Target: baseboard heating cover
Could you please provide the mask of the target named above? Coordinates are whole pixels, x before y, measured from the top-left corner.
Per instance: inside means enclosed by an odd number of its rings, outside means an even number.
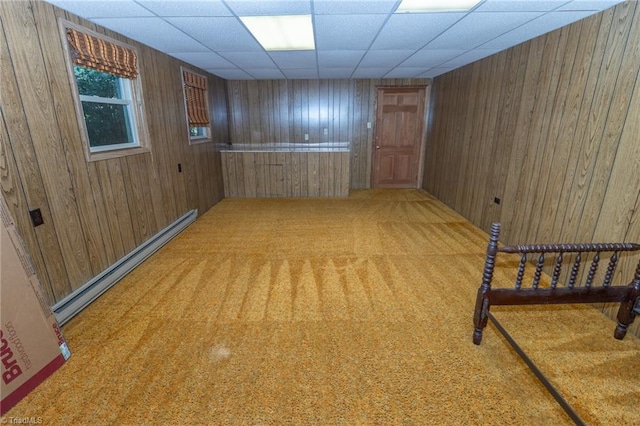
[[[58,322],[61,326],[82,310],[121,279],[128,273],[177,235],[189,225],[194,222],[197,216],[197,210],[191,210],[134,250],[52,307]]]

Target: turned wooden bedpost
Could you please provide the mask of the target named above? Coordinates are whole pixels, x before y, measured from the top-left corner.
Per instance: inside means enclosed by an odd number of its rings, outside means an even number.
[[[640,298],[640,263],[639,261],[634,278],[631,284],[631,288],[629,292],[627,300],[621,303],[617,316],[618,323],[614,333],[614,337],[619,340],[622,340],[626,334],[629,325],[632,323],[636,316],[634,309],[636,299]]]
[[[485,264],[483,272],[482,283],[478,290],[474,314],[474,324],[473,343],[477,345],[481,344],[483,330],[486,326],[488,318],[488,312],[490,307],[489,294],[491,290],[491,284],[495,260],[498,249],[498,242],[501,226],[498,222],[491,225],[489,242],[487,247]]]

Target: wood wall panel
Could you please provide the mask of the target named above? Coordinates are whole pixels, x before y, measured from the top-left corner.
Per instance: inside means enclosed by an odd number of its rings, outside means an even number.
[[[228,81],[228,93],[230,116],[230,139],[232,144],[248,143],[253,144],[285,142],[305,142],[304,135],[309,134],[309,142],[351,141],[350,173],[350,188],[370,188],[372,148],[375,120],[376,85],[429,85],[430,79],[396,79],[368,80],[359,80],[298,80]],[[372,127],[367,129],[367,122],[372,123]]]
[[[180,71],[181,62],[39,0],[0,3],[0,76],[2,83],[0,102],[2,119],[0,177],[1,188],[32,258],[50,303],[54,304],[98,274],[191,209],[197,209],[201,215],[224,196],[219,153],[215,143],[189,145]],[[133,45],[138,49],[143,95],[151,152],[100,161],[86,162],[63,50],[57,18],[65,19]],[[229,140],[227,90],[224,80],[208,75],[213,142],[226,144]],[[28,211],[40,207],[45,225],[33,228]],[[182,164],[182,173],[178,172],[177,164]]]
[[[504,243],[559,242],[640,241],[640,158],[639,143],[640,89],[638,83],[640,67],[640,14],[638,2],[626,2],[613,8],[434,79],[432,90],[432,114],[428,134],[423,187],[487,232],[492,221],[504,224],[501,239]],[[622,277],[630,278],[637,263],[627,259],[621,262],[616,278],[619,285]],[[633,333],[640,334],[640,322],[633,325]],[[615,315],[611,307],[604,307],[606,314]],[[501,199],[501,205],[494,204],[494,196]]]

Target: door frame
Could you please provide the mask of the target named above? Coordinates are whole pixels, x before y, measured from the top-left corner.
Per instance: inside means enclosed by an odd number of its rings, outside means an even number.
[[[430,108],[430,97],[431,81],[425,84],[403,85],[376,85],[376,96],[374,106],[374,120],[372,128],[373,132],[372,143],[370,147],[371,151],[370,160],[370,172],[369,187],[374,189],[374,178],[375,160],[377,140],[377,124],[379,96],[382,90],[387,89],[400,90],[405,89],[408,91],[419,89],[425,89],[424,111],[422,135],[421,136],[418,163],[418,172],[416,188],[420,190],[424,178],[424,174],[427,134],[428,128],[428,120]]]

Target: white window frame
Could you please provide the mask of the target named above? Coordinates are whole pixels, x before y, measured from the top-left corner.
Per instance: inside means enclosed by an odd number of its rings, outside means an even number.
[[[118,41],[63,19],[59,19],[59,25],[71,87],[74,97],[74,103],[82,140],[87,161],[96,161],[149,152],[148,137],[143,104],[142,87],[140,80],[140,74],[134,79],[119,77],[118,82],[122,99],[98,97],[100,96],[83,95],[79,93],[70,50],[66,36],[66,30],[70,28],[127,48],[133,50],[138,57],[138,68],[141,69],[140,56],[135,47]],[[129,143],[91,147],[88,134],[82,102],[90,102],[125,105],[125,111],[128,122],[128,129],[131,133],[133,142]]]

